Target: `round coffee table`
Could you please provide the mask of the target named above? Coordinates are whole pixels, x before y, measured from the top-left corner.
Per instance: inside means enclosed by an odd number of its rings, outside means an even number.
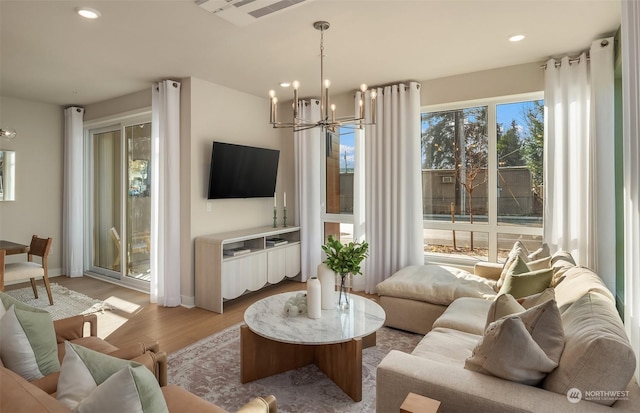
[[[300,292],[290,292],[267,297],[256,302],[245,311],[244,318],[246,325],[241,326],[241,381],[244,383],[266,377],[310,364],[315,364],[356,402],[362,400],[362,349],[376,344],[375,332],[385,323],[385,311],[375,302],[352,293],[350,297],[350,308],[344,312],[337,309],[323,310],[320,319],[311,319],[304,315],[290,317],[284,314],[284,305],[287,299]]]

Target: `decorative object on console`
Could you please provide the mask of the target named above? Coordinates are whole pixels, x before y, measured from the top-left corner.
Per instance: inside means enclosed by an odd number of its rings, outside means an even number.
[[[276,228],[277,226],[277,201],[276,194],[274,191],[274,200],[273,219],[273,228]]]
[[[17,133],[15,130],[11,129],[0,129],[0,138],[4,139],[9,141],[14,139],[17,135]]]
[[[330,25],[327,21],[315,21],[313,27],[321,32],[320,41],[320,61],[321,99],[321,119],[318,121],[313,121],[299,116],[298,109],[299,98],[298,97],[298,90],[301,84],[297,81],[293,81],[292,84],[294,90],[293,101],[293,118],[291,122],[279,122],[277,118],[277,109],[278,99],[274,90],[269,91],[270,99],[270,122],[274,128],[292,128],[295,132],[318,127],[335,130],[336,127],[349,125],[353,127],[361,128],[365,124],[364,119],[365,93],[367,90],[367,84],[361,84],[362,97],[357,117],[335,118],[335,105],[329,103],[329,91],[330,81],[324,78],[324,31],[329,29]],[[369,95],[372,117],[371,124],[375,124],[376,91],[372,90]]]
[[[361,263],[367,257],[368,243],[364,242],[351,242],[347,244],[343,244],[331,235],[330,235],[326,244],[322,246],[322,250],[324,251],[327,257],[324,263],[341,278],[335,280],[339,289],[338,300],[338,305],[341,310],[345,310],[349,308],[349,294],[351,286],[351,276],[361,274]]]
[[[309,318],[316,319],[321,317],[321,286],[320,282],[317,277],[311,277],[307,282],[307,310]]]

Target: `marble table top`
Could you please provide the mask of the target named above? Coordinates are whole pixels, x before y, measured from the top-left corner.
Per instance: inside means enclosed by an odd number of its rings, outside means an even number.
[[[286,343],[312,345],[340,343],[348,341],[354,338],[364,337],[378,330],[383,325],[386,316],[384,310],[374,301],[354,294],[350,294],[350,308],[344,312],[337,309],[323,310],[320,319],[310,319],[306,314],[293,317],[285,315],[284,306],[288,298],[296,295],[300,291],[283,293],[264,298],[254,303],[245,311],[244,320],[247,325],[254,333],[269,339]]]

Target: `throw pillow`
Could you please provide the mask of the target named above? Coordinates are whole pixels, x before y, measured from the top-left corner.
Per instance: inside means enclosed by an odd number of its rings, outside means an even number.
[[[76,413],[111,412],[116,411],[154,413],[168,412],[167,406],[155,376],[142,364],[127,360],[120,359],[67,342],[65,344],[66,353],[61,367],[58,385],[57,399]]]
[[[548,301],[521,313],[502,318],[490,324],[482,338],[473,351],[473,355],[465,361],[465,368],[471,370],[524,384],[533,385],[539,384],[547,374],[557,367],[564,345],[564,338],[561,317],[555,301]]]
[[[549,244],[543,243],[541,247],[540,247],[536,250],[532,252],[528,253],[528,256],[529,260],[536,260],[541,259],[546,257],[550,257],[550,249],[548,245]]]
[[[20,308],[12,304],[0,320],[0,357],[4,366],[18,374],[27,380],[32,381],[58,371],[60,367],[56,336],[53,326],[53,322],[49,313],[43,310],[32,308],[23,304]],[[4,298],[3,303],[0,307],[4,307]]]
[[[542,292],[544,290],[549,287],[553,273],[552,268],[534,271],[529,271],[528,267],[524,262],[521,257],[516,257],[515,261],[508,272],[503,284],[499,291],[499,294],[510,294],[516,299]]]
[[[523,309],[528,309],[545,302],[551,300],[555,300],[555,290],[550,287],[540,293],[534,294],[529,296],[523,297],[517,301],[525,308]]]
[[[546,257],[535,260],[530,260],[526,263],[529,269],[532,270],[548,269],[551,268],[551,257],[549,256],[550,257]]]
[[[520,257],[524,262],[528,262],[527,252],[526,248],[521,241],[516,241],[509,254],[504,264],[499,278],[496,284],[496,291],[499,291],[509,270],[517,257]]]
[[[509,294],[504,294],[496,297],[489,308],[485,325],[485,332],[491,323],[506,316],[519,313],[526,310],[519,304],[514,297]]]

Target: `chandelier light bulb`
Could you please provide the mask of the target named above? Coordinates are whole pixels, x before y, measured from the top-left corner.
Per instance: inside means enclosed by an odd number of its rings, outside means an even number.
[[[363,93],[366,92],[367,88],[367,85],[363,83],[362,85],[361,83],[360,89]]]
[[[292,85],[295,90],[298,90],[300,86],[300,82],[296,80],[292,82]]]
[[[325,88],[331,87],[330,86],[331,83],[329,79],[325,79],[324,82],[324,84]]]
[[[276,94],[275,90],[270,90],[269,93],[270,98],[274,98],[276,95]]]
[[[377,95],[377,92],[374,90],[373,89],[370,93],[371,99],[376,99]]]

